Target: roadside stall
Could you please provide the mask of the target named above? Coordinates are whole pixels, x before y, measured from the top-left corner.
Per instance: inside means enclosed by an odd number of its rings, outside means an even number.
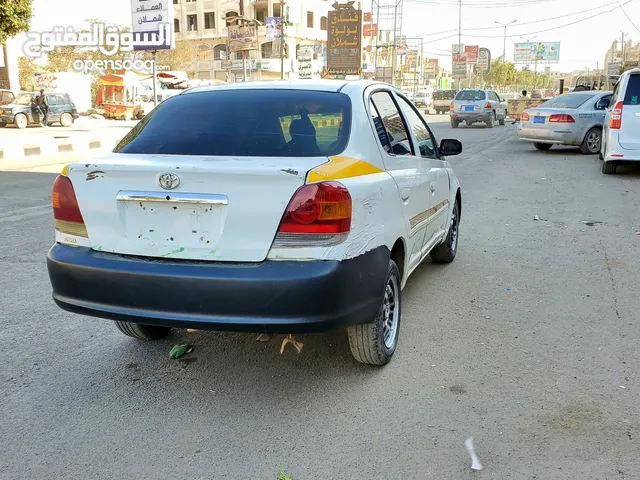
[[[507,101],[507,118],[512,119],[515,121],[519,121],[524,110],[537,107],[541,105],[549,99],[543,98],[533,99],[527,98],[525,99],[513,99]]]
[[[140,87],[139,83],[142,77],[135,73],[129,71],[119,74],[109,74],[101,76],[98,81],[98,88],[96,101],[96,105],[103,108],[105,117],[114,119],[131,120],[134,116],[135,100],[137,92]]]

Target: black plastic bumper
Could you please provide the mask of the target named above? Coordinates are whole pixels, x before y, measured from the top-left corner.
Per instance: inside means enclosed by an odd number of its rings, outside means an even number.
[[[382,301],[390,254],[386,247],[381,247],[353,259],[342,261],[268,261],[252,264],[214,262],[195,262],[149,259],[97,252],[90,249],[56,244],[49,251],[47,262],[55,302],[64,310],[96,317],[173,327],[244,332],[305,333],[328,331],[373,321]]]

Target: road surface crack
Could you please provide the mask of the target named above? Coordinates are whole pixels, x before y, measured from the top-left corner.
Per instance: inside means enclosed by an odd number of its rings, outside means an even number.
[[[616,283],[611,265],[612,259],[607,254],[603,242],[600,242],[604,256],[605,265],[609,273],[612,288],[614,308],[617,318],[621,320],[621,315],[619,311],[617,294]]]

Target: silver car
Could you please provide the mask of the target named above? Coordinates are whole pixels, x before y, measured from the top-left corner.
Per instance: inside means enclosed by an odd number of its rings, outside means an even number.
[[[497,120],[500,125],[504,125],[507,114],[507,104],[502,100],[498,94],[491,90],[478,90],[466,89],[458,92],[451,104],[450,112],[451,126],[456,129],[461,122],[465,122],[469,127],[474,123],[484,123],[491,129]]]
[[[606,111],[612,96],[612,92],[592,91],[583,91],[564,94],[549,100],[539,107],[524,110],[517,131],[519,138],[533,143],[535,148],[543,151],[548,150],[554,145],[562,145],[579,146],[583,154],[596,154],[600,151],[602,135],[602,128]]]
[[[604,120],[604,130],[600,155],[603,162],[602,171],[605,175],[615,173],[620,162],[633,161],[640,161],[640,69],[634,69],[623,73],[614,89],[612,98]]]

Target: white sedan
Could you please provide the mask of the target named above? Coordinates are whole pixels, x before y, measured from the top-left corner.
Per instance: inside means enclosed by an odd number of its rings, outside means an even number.
[[[111,154],[91,161],[69,165],[55,180],[52,197],[57,241],[47,256],[54,301],[64,310],[114,320],[122,333],[142,340],[166,337],[173,328],[184,328],[293,334],[347,329],[351,349],[357,361],[377,365],[388,363],[397,346],[401,312],[401,291],[411,273],[430,255],[434,262],[452,262],[457,253],[462,191],[445,155],[458,155],[463,148],[458,140],[444,140],[438,145],[423,117],[402,93],[383,83],[330,81],[246,83],[194,88],[168,99],[136,125]]]

